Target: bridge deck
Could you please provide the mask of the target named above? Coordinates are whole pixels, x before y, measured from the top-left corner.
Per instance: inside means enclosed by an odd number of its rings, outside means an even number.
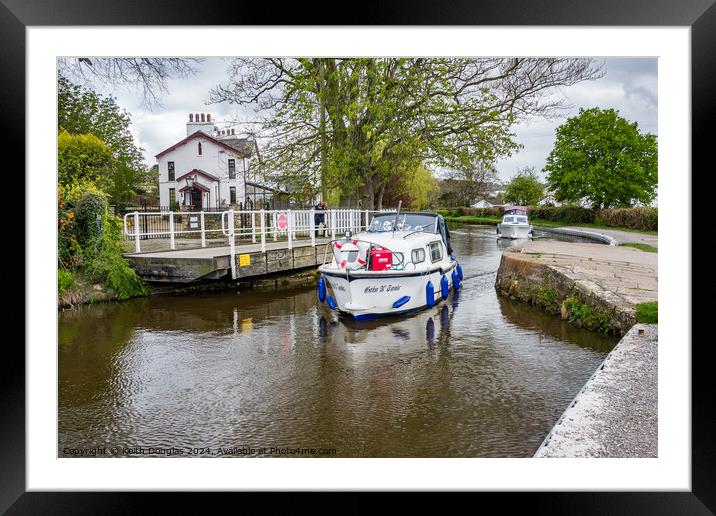
[[[139,257],[143,258],[182,259],[189,259],[193,258],[202,259],[213,258],[221,256],[229,256],[230,252],[230,246],[222,246],[201,248],[181,249],[157,251],[138,253],[125,253],[125,257],[130,259]],[[237,244],[235,247],[236,254],[242,254],[260,252],[262,246],[258,243],[256,244]],[[266,251],[288,249],[288,243],[285,239],[284,241],[266,242]],[[294,240],[292,244],[294,248],[311,246],[311,240]],[[322,246],[331,240],[330,238],[316,238],[316,247]]]
[[[231,278],[232,265],[230,246],[183,249],[124,254],[138,274],[146,281],[161,283],[189,283],[199,281]],[[310,239],[293,241],[290,250],[287,241],[267,242],[265,251],[261,251],[261,244],[244,244],[236,245],[234,254],[236,278],[258,277],[274,273],[286,272],[313,267],[323,263],[325,244],[331,240],[327,238],[317,238],[313,247]]]

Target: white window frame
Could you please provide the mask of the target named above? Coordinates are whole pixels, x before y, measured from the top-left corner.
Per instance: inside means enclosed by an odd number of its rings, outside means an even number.
[[[442,242],[440,241],[433,241],[428,244],[430,251],[431,262],[434,263],[441,261],[443,259],[443,255]],[[433,259],[433,247],[436,246],[439,251],[439,256],[437,259]]]

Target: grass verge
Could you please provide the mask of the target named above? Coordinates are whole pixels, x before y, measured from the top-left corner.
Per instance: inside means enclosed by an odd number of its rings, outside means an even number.
[[[552,228],[568,227],[570,226],[591,228],[598,229],[608,229],[659,236],[657,231],[644,231],[631,228],[606,226],[592,223],[572,223],[558,222],[541,219],[529,219],[530,223],[535,226],[540,226]],[[485,225],[495,225],[501,222],[501,217],[486,216],[482,217],[478,216],[465,215],[463,216],[443,216],[447,222],[455,222],[468,224]]]
[[[620,246],[626,247],[630,247],[638,249],[647,252],[658,253],[658,248],[648,244],[640,243],[621,243]]]
[[[646,302],[636,305],[636,319],[638,323],[650,324],[654,324],[658,323],[658,302]]]

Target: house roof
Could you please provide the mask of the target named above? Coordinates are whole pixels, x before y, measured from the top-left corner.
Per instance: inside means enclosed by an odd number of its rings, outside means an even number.
[[[201,137],[205,138],[214,143],[226,149],[240,154],[246,157],[250,156],[250,154],[246,154],[242,149],[223,142],[199,130],[193,133],[170,147],[155,155],[155,158],[158,159],[162,156],[172,151],[194,139]],[[240,141],[240,138],[235,140]]]
[[[269,190],[275,193],[284,194],[289,194],[289,192],[281,189],[249,181],[246,181],[245,184],[251,186],[257,187],[262,189]]]
[[[197,182],[193,183],[193,187],[185,186],[178,191],[183,192],[193,188],[204,191],[205,192],[210,192],[209,188]]]
[[[249,157],[253,155],[254,150],[258,156],[258,147],[256,141],[243,138],[232,137],[230,138],[222,138],[220,141],[225,144],[228,145],[241,153],[245,157]]]
[[[182,175],[174,180],[178,182],[184,179],[188,176],[194,174],[201,175],[213,181],[219,181],[219,178],[202,170],[198,169],[192,169],[192,170]]]

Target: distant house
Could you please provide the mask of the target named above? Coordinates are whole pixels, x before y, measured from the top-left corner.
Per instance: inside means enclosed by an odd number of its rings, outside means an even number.
[[[561,202],[557,201],[554,192],[547,192],[547,193],[537,204],[541,206],[561,206]]]
[[[493,204],[486,200],[482,199],[477,202],[471,205],[472,208],[489,208],[494,206]]]
[[[213,124],[210,114],[189,114],[189,119],[186,125],[186,137],[156,155],[159,171],[159,188],[160,206],[173,209],[177,206],[196,211],[233,206],[258,209],[272,207],[277,190],[257,183],[249,170],[248,160],[255,152],[258,156],[258,147],[255,141],[237,137],[234,130],[220,130]]]

